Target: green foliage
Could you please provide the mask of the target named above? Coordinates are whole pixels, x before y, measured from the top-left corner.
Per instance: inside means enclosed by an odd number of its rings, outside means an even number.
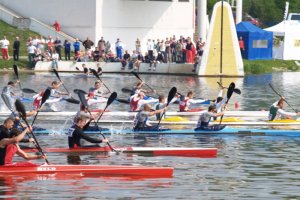
[[[300,69],[299,68],[295,63],[294,61],[282,60],[253,60],[255,61],[244,60],[244,70],[246,74],[258,74],[269,73],[273,71],[297,71]]]

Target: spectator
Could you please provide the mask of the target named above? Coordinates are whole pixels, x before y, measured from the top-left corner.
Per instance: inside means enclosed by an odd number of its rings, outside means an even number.
[[[170,39],[171,56],[171,59],[170,59],[172,63],[176,62],[177,55],[177,51],[176,48],[178,44],[178,42],[176,42],[175,35],[172,40]]]
[[[149,56],[147,52],[146,52],[144,57],[143,62],[148,63],[150,63],[151,62]]]
[[[109,50],[106,56],[106,60],[110,62],[116,62],[115,57],[115,56],[111,50]]]
[[[53,26],[57,32],[60,32],[61,28],[60,30],[60,25],[58,21],[56,20],[54,24],[53,25]]]
[[[182,39],[181,41],[177,41],[175,52],[176,53],[176,57],[175,62],[180,63],[182,63],[182,59],[183,61],[182,56],[182,52],[183,46]]]
[[[124,70],[126,66],[130,59],[130,55],[127,50],[126,50],[123,56],[123,58],[121,62],[122,66],[121,70]]]
[[[137,52],[138,55],[137,58],[136,62],[134,64],[134,68],[135,72],[137,69],[139,72],[140,65],[144,60],[144,59],[141,53]]]
[[[166,50],[165,42],[163,39],[160,43],[160,51],[162,54],[164,58],[164,60],[161,62],[165,62],[165,50]]]
[[[197,54],[196,54],[194,58],[194,70],[193,68],[192,72],[195,72],[197,67],[200,62],[200,60],[201,56]]]
[[[51,36],[49,36],[48,39],[47,43],[47,47],[49,51],[50,55],[51,53],[51,56],[54,50],[54,45],[53,40]]]
[[[193,63],[194,61],[194,51],[193,53],[194,49],[194,46],[192,42],[190,37],[187,38],[186,49],[186,62],[189,63]]]
[[[105,44],[106,44],[104,39],[103,38],[102,36],[101,38],[98,42],[98,48],[100,53],[100,57],[105,51]]]
[[[49,50],[47,50],[43,53],[42,51],[42,60],[45,61],[51,61],[51,53],[50,55]]]
[[[87,38],[83,43],[84,48],[85,46],[85,50],[90,49],[91,49],[91,48],[94,44],[94,42],[89,39],[89,37],[87,37]]]
[[[64,48],[65,56],[65,60],[70,60],[71,48],[71,43],[66,39],[64,42]]]
[[[32,37],[29,37],[27,40],[26,45],[27,47],[31,45],[30,44],[32,43]]]
[[[52,63],[52,69],[56,68],[55,69],[57,70],[58,69],[58,65],[59,55],[56,51],[57,50],[54,50],[51,57]]]
[[[154,44],[152,40],[150,39],[149,38],[147,43],[148,57],[149,55],[149,60],[153,60],[153,56]]]
[[[117,43],[116,41],[115,45],[117,56],[117,58],[122,59],[123,51],[123,45],[120,39],[118,37],[117,39]]]
[[[205,42],[202,41],[202,38],[200,38],[197,42],[197,46],[196,47],[197,53],[200,57],[200,60],[203,54],[203,49],[205,45]]]
[[[129,64],[129,65],[128,69],[132,69],[134,67],[136,71],[136,63],[138,60],[138,55],[134,49],[130,59]]]
[[[0,42],[1,46],[2,58],[4,60],[9,60],[8,47],[10,43],[9,42],[6,38],[6,36],[3,36],[3,38]]]
[[[32,69],[34,66],[34,60],[36,47],[31,44],[33,43],[29,43],[29,46],[27,47],[28,55],[29,64]]]
[[[96,62],[98,62],[100,57],[100,52],[98,48],[99,47],[95,47],[95,50],[93,52],[93,60]]]
[[[60,39],[58,38],[60,37],[56,37],[56,41],[55,39],[54,44],[56,53],[59,55],[59,60],[61,60],[61,55],[62,43]]]
[[[171,55],[171,51],[169,38],[166,38],[165,45],[165,54],[164,58],[165,56],[165,61],[166,63],[170,62]]]
[[[74,62],[82,62],[81,56],[81,52],[79,51],[77,51],[74,55]]]
[[[46,41],[43,36],[40,36],[39,40],[38,47],[42,52],[45,51],[45,47]]]
[[[239,40],[239,45],[241,53],[243,53],[245,49],[245,47],[244,42],[242,37],[240,37]]]
[[[14,61],[18,61],[19,59],[19,54],[20,44],[19,37],[16,37],[16,38],[13,44],[13,57]]]
[[[74,51],[75,57],[76,55],[80,50],[80,43],[78,38],[77,37],[74,43],[73,42]]]
[[[40,42],[40,38],[39,40],[38,36],[35,36],[33,40],[32,41],[32,45],[36,47],[37,49]]]
[[[108,40],[105,44],[105,53],[106,55],[109,51],[111,47],[111,45],[109,41]]]
[[[141,43],[139,39],[138,37],[135,43],[136,49],[137,52],[141,52]]]

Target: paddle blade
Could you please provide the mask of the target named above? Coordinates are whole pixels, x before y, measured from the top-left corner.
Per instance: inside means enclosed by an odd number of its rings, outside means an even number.
[[[98,73],[102,73],[102,68],[100,67],[98,67],[97,73],[100,74]]]
[[[3,93],[1,95],[3,101],[9,110],[13,112],[13,107],[12,103],[8,97],[8,96]]]
[[[37,93],[35,94],[39,93],[31,89],[27,88],[23,88],[22,91],[25,93],[32,94],[33,93]]]
[[[53,69],[53,73],[54,72],[56,76],[59,80],[61,83],[61,80],[58,73],[56,69]]]
[[[107,102],[107,106],[111,104],[117,97],[117,93],[115,92],[113,92],[109,97]]]
[[[77,66],[76,69],[76,70],[81,71]]]
[[[233,93],[235,88],[235,83],[232,82],[229,86],[228,88],[227,95],[227,99],[226,104],[227,104]]]
[[[132,74],[137,78],[142,81],[138,74],[134,71],[131,71]]]
[[[63,99],[66,101],[66,102],[74,104],[78,104],[81,102],[79,100],[72,98]]]
[[[129,101],[126,99],[115,99],[119,102],[122,103],[129,104]]]
[[[100,80],[100,78],[96,71],[97,70],[91,69],[90,70],[93,74],[95,76]]]
[[[87,94],[87,92],[83,90],[79,89],[74,89],[73,92],[77,94],[80,93]]]
[[[240,95],[241,94],[241,90],[237,88],[235,88],[234,91],[235,93]]]
[[[85,94],[84,93],[79,91],[78,93],[77,93],[81,103],[85,108],[88,108],[88,104],[86,98],[85,99]]]
[[[50,96],[51,94],[51,93],[50,89],[46,89],[42,97],[42,100],[40,106],[42,106]]]
[[[18,99],[16,99],[15,104],[16,109],[19,113],[21,117],[25,122],[26,119],[26,111],[24,106],[20,100]]]
[[[16,64],[13,65],[14,72],[18,80],[19,80],[18,68]]]
[[[174,88],[170,88],[172,89],[170,90],[168,95],[167,106],[169,105],[169,104],[175,96],[177,92],[177,88],[176,87],[172,87]]]
[[[83,68],[85,69],[83,70],[85,74],[88,73],[88,69],[87,68]]]

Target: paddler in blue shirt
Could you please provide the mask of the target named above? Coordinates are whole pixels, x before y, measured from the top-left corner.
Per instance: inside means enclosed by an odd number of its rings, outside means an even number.
[[[221,112],[217,113],[217,109],[215,105],[211,105],[210,107],[209,105],[208,111],[203,112],[200,116],[198,121],[197,126],[195,129],[196,131],[199,130],[212,131],[216,131],[221,130],[225,128],[225,125],[216,124],[214,125],[209,125],[211,118],[219,117],[220,116],[224,115],[224,110],[225,112],[226,108]]]
[[[277,120],[280,119],[284,119],[284,118],[288,119],[292,119],[292,117],[300,116],[300,112],[295,113],[293,112],[288,112],[284,111],[284,101],[285,101],[284,97],[281,97],[280,100],[276,101],[270,108],[269,113],[269,121]]]
[[[134,121],[134,128],[132,128],[136,131],[156,131],[163,130],[156,125],[152,125],[148,122],[148,118],[151,116],[164,112],[167,108],[168,107],[162,108],[163,109],[153,111],[151,110],[151,106],[148,104],[144,104],[142,110],[139,111],[136,115]]]

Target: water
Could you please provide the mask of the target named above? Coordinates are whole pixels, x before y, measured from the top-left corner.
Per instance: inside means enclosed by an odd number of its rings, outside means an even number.
[[[298,155],[300,142],[300,138],[296,137],[242,136],[198,136],[187,135],[148,137],[137,137],[125,135],[113,135],[108,137],[113,145],[126,146],[156,146],[217,147],[219,150],[217,158],[208,158],[204,159],[176,157],[148,157],[136,155],[117,154],[113,153],[105,154],[82,154],[78,155],[56,154],[48,154],[49,161],[54,164],[81,164],[126,165],[171,166],[175,169],[173,178],[137,180],[134,179],[100,177],[96,178],[46,176],[42,176],[27,178],[17,176],[0,178],[0,198],[32,199],[300,199],[300,194],[298,190],[300,185],[300,159]],[[289,103],[297,109],[299,105],[299,73],[275,73],[270,75],[248,76],[243,79],[222,80],[227,86],[231,81],[235,81],[237,87],[241,89],[242,96],[234,95],[230,101],[230,110],[236,101],[240,103],[240,110],[258,110],[267,107],[278,99],[276,95],[267,84],[272,83],[279,93],[285,96]],[[185,93],[191,89],[197,92],[197,96],[210,98],[217,95],[217,87],[215,83],[219,79],[210,79],[180,76],[140,75],[143,79],[160,93],[167,95],[171,87],[176,86],[181,93]],[[45,88],[54,78],[28,74],[21,76],[22,86],[31,88],[37,91]],[[102,78],[112,91],[118,91],[119,96],[127,97],[120,92],[124,84],[131,85],[136,82],[135,77],[121,76]],[[64,135],[54,134],[49,136],[38,136],[41,145],[51,147],[66,147],[67,141]],[[86,89],[93,84],[94,79],[74,79],[70,77],[62,77],[67,87],[70,91],[76,88]],[[65,121],[60,122],[47,121],[38,119],[37,124],[41,126],[59,127],[63,125]],[[125,111],[129,105],[121,104],[113,104],[107,109]],[[1,83],[5,83],[12,78],[12,74],[3,74]],[[77,106],[65,103],[64,110],[78,110]],[[21,158],[16,157],[15,161],[21,161]],[[171,109],[175,109],[174,105]]]

